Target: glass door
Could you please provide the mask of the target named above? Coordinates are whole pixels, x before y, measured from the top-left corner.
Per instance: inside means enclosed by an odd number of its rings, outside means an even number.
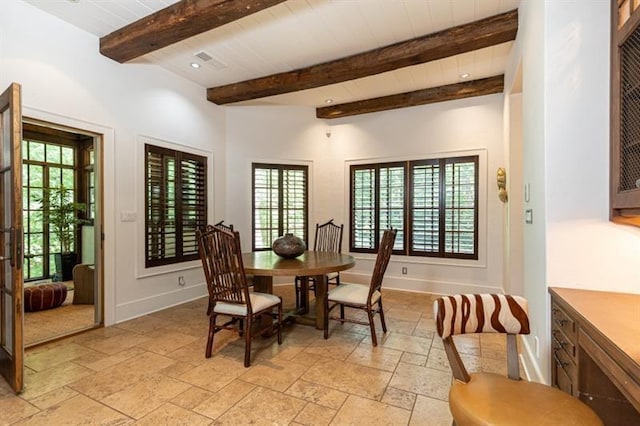
[[[21,85],[13,83],[0,96],[0,245],[0,372],[15,392],[21,392],[23,388],[23,359],[24,355],[23,338],[23,278],[22,267],[23,263],[22,190],[22,173],[21,150],[22,127],[21,106]]]

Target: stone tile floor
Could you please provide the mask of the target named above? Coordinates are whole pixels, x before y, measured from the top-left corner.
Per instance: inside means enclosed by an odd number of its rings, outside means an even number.
[[[148,315],[110,327],[91,331],[29,350],[25,355],[25,390],[19,397],[13,394],[0,378],[0,425],[130,425],[329,425],[451,425],[447,399],[451,375],[441,341],[435,333],[432,311],[433,295],[383,290],[388,332],[383,336],[377,315],[379,347],[372,347],[368,327],[331,321],[329,340],[323,340],[322,331],[304,325],[286,325],[281,346],[274,339],[253,339],[251,368],[243,368],[243,341],[231,330],[216,334],[213,358],[204,359],[208,322],[205,298]],[[456,336],[456,342],[468,369],[506,373],[504,336],[496,335]],[[274,291],[284,297],[286,307],[294,301],[292,286],[278,286]]]

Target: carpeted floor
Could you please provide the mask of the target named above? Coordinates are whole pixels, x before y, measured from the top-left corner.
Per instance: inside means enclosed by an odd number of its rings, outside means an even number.
[[[61,306],[52,309],[34,312],[25,312],[24,325],[24,345],[28,346],[49,340],[94,326],[94,305],[73,305],[73,281],[65,282],[68,288],[67,297]]]

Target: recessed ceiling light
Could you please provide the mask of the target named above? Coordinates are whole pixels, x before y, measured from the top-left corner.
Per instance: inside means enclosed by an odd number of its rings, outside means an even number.
[[[469,73],[462,73],[461,75],[460,73],[460,78],[465,79],[471,76],[470,75]]]
[[[189,65],[191,65],[191,67],[197,69],[201,67],[201,65],[199,63],[193,62]]]
[[[326,105],[331,104],[333,103],[333,99],[329,98],[328,98],[324,101]]]

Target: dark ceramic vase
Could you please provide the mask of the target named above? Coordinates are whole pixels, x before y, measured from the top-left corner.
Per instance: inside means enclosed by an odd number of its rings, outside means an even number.
[[[300,256],[306,249],[306,245],[304,241],[298,237],[290,233],[289,233],[275,240],[272,245],[272,250],[278,255],[282,257],[290,259]]]

